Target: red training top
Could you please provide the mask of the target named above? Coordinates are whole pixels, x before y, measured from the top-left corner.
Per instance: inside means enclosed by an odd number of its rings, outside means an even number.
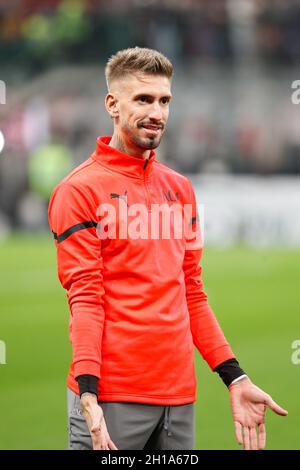
[[[156,160],[155,152],[151,151],[148,161],[125,154],[109,146],[110,137],[99,137],[95,152],[83,163],[71,172],[53,191],[49,206],[49,224],[54,234],[57,251],[58,276],[67,293],[70,310],[70,339],[72,344],[73,356],[67,383],[74,392],[79,393],[76,377],[87,373],[99,377],[98,401],[120,401],[167,405],[187,404],[196,401],[196,381],[194,367],[194,344],[212,369],[228,359],[235,358],[208,303],[201,278],[200,262],[202,250],[199,236],[184,232],[181,238],[174,235],[175,219],[170,217],[171,236],[162,236],[162,227],[156,236],[149,237],[150,232],[158,227],[160,218],[151,221],[158,204],[167,210],[175,207],[177,212],[187,204],[193,205],[188,230],[199,225],[194,191],[188,179]],[[111,216],[115,212],[117,221]]]

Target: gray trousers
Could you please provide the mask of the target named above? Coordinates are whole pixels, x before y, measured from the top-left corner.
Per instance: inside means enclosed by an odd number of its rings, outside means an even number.
[[[102,408],[108,431],[111,438],[119,450],[194,450],[195,425],[194,410],[194,404],[178,405],[158,405],[122,402],[100,402],[101,409]],[[80,397],[68,388],[68,431],[69,437],[68,450],[92,450],[92,440],[84,417],[80,405]]]

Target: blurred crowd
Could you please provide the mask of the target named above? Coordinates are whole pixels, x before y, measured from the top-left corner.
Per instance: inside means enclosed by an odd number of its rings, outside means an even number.
[[[38,228],[47,224],[45,209],[52,186],[70,169],[83,161],[93,151],[97,136],[111,133],[112,128],[103,104],[105,94],[104,65],[108,57],[119,49],[136,45],[155,48],[166,54],[175,65],[174,94],[169,125],[158,152],[160,159],[185,174],[210,173],[256,174],[261,175],[300,174],[299,107],[291,103],[292,81],[299,79],[300,47],[300,0],[31,0],[0,0],[0,80],[5,80],[7,88],[6,105],[0,105],[0,129],[5,139],[5,146],[0,156],[0,234],[5,226]]]
[[[300,0],[41,0],[0,0],[0,64],[15,70],[16,65],[24,69],[22,74],[37,73],[54,63],[84,63],[104,60],[116,50],[134,44],[161,49],[174,61],[186,64],[197,61],[202,63],[214,61],[230,63],[241,60],[259,59],[264,65],[285,64],[298,64],[300,56]]]

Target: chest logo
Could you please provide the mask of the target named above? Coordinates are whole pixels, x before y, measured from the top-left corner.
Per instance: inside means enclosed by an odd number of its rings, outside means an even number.
[[[164,189],[163,193],[163,197],[169,202],[174,202],[178,201],[179,197],[178,192],[175,193],[170,190],[166,191]]]
[[[128,207],[127,198],[127,189],[124,194],[124,195],[116,193],[110,193],[110,198],[113,199],[117,199],[115,198],[121,199],[125,201]]]

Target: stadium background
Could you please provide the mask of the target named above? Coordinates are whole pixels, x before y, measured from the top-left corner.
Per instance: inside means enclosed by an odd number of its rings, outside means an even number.
[[[286,419],[267,414],[267,449],[299,449],[299,379],[300,365],[292,362],[292,343],[299,338],[300,192],[300,107],[292,102],[292,83],[300,77],[300,2],[296,0],[41,0],[0,0],[0,78],[6,85],[6,105],[3,99],[4,87],[1,83],[0,130],[5,140],[0,160],[0,449],[64,449],[66,445],[66,398],[65,381],[71,353],[68,341],[68,312],[65,294],[57,280],[54,244],[47,227],[47,203],[51,189],[70,169],[84,160],[94,148],[96,136],[111,133],[111,124],[102,105],[105,92],[103,66],[108,57],[119,49],[136,45],[156,48],[166,54],[175,64],[174,95],[168,128],[158,152],[160,160],[192,178],[199,202],[204,208],[205,232],[204,277],[211,304],[241,364],[253,380],[290,412]],[[198,384],[196,449],[236,449],[227,390],[196,353]]]

